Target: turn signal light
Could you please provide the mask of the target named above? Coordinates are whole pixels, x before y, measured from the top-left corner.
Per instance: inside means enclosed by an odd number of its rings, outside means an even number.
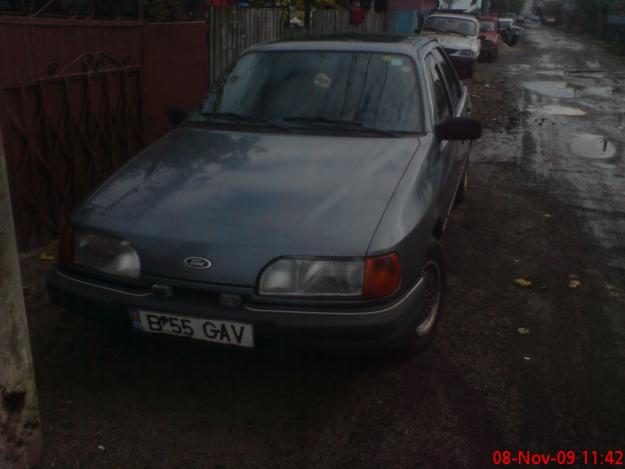
[[[370,258],[366,259],[365,267],[363,291],[363,296],[368,299],[376,299],[386,297],[396,292],[400,285],[401,275],[399,257],[395,252],[384,256]]]

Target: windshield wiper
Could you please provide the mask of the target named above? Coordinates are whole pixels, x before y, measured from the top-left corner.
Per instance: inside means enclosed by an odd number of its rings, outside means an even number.
[[[275,122],[266,119],[229,112],[209,112],[205,111],[200,114],[212,120],[219,120],[247,124],[268,126],[288,130],[287,127],[281,125]]]
[[[327,125],[344,130],[347,129],[354,129],[367,132],[377,133],[382,135],[394,137],[399,134],[396,132],[385,130],[369,127],[360,122],[347,120],[329,118],[318,116],[320,117],[291,116],[293,117],[287,117],[281,120],[286,122],[320,124],[325,126]]]

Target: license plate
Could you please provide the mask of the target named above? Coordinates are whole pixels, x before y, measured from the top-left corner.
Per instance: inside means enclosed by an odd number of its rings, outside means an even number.
[[[135,328],[150,333],[171,335],[235,346],[254,348],[253,326],[249,324],[234,322],[201,318],[185,317],[156,312],[139,310],[131,310],[130,315]]]

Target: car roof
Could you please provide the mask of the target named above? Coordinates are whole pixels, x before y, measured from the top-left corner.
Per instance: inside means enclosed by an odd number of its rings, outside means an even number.
[[[323,50],[382,52],[390,52],[410,54],[434,41],[434,39],[413,34],[356,33],[347,34],[325,34],[309,35],[266,42],[252,47],[248,50],[262,51]]]
[[[441,13],[434,12],[428,16],[428,18],[433,17],[447,17],[459,19],[471,20],[477,22],[475,16],[467,14],[451,13],[445,13],[441,12]]]

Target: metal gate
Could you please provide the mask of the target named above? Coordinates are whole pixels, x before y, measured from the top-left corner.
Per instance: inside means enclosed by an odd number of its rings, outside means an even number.
[[[128,59],[118,60],[103,53],[82,55],[62,70],[52,65],[49,76],[33,83],[4,89],[6,141],[7,154],[18,240],[21,249],[30,249],[58,236],[61,225],[70,215],[72,210],[100,183],[117,168],[140,150],[144,143],[141,67],[128,65]]]

